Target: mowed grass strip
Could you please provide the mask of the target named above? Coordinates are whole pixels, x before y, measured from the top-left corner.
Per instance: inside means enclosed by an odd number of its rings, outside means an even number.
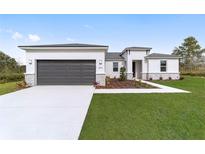
[[[16,91],[17,90],[17,86],[16,83],[18,82],[7,82],[9,83],[4,83],[0,84],[0,95],[6,94],[12,92]]]
[[[187,90],[193,92],[188,94],[183,93],[175,94],[95,94],[93,98],[80,135],[79,139],[117,139],[137,139],[141,140],[146,139],[205,139],[205,78],[186,76],[184,80],[174,81],[155,81],[155,82],[170,86]]]

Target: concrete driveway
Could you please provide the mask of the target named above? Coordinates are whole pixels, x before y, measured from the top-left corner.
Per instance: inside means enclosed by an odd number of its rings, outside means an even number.
[[[0,139],[78,139],[89,105],[93,95],[94,89],[92,86],[36,86],[31,88],[26,89],[0,96]]]

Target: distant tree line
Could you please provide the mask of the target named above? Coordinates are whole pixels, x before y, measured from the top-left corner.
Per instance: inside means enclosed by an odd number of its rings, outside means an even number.
[[[1,51],[0,52],[0,83],[2,83],[12,81],[16,81],[23,80],[24,77],[23,73],[25,70],[25,66],[22,66],[17,63],[15,59],[9,56]]]
[[[24,69],[23,67],[19,65],[15,59],[9,56],[1,51],[0,52],[0,73],[23,73]]]

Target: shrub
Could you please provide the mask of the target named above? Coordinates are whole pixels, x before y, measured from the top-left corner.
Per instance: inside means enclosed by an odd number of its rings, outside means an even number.
[[[182,73],[182,75],[187,75],[194,76],[198,76],[205,77],[205,72],[190,72],[186,73]]]
[[[126,80],[126,73],[125,75],[126,68],[125,67],[121,67],[120,70],[120,81],[122,81]]]
[[[105,82],[106,80],[106,85],[109,85],[110,84],[110,80],[111,80],[109,76],[106,76]]]
[[[20,81],[22,82],[19,82],[15,85],[17,85],[17,89],[23,89],[29,87],[25,81]]]
[[[180,80],[183,80],[184,78],[185,77],[180,77]]]
[[[0,80],[0,84],[6,83],[6,80],[4,79],[2,80]]]
[[[95,87],[98,85],[99,85],[99,83],[95,81],[93,83],[94,88]]]
[[[136,88],[140,88],[140,85],[138,81],[135,81],[135,86]]]
[[[163,78],[161,77],[158,79],[163,80]]]
[[[169,76],[169,80],[172,80],[171,76],[170,78]]]
[[[138,82],[141,87],[142,85],[143,84],[141,80],[138,81]]]
[[[0,74],[0,82],[4,82],[5,84],[5,82],[18,81],[24,80],[24,74],[18,73],[13,73],[9,74]]]

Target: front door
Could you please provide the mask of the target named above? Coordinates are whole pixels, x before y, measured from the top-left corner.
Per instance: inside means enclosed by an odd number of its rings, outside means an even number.
[[[135,66],[135,62],[132,62],[132,67],[133,77],[136,77]]]

